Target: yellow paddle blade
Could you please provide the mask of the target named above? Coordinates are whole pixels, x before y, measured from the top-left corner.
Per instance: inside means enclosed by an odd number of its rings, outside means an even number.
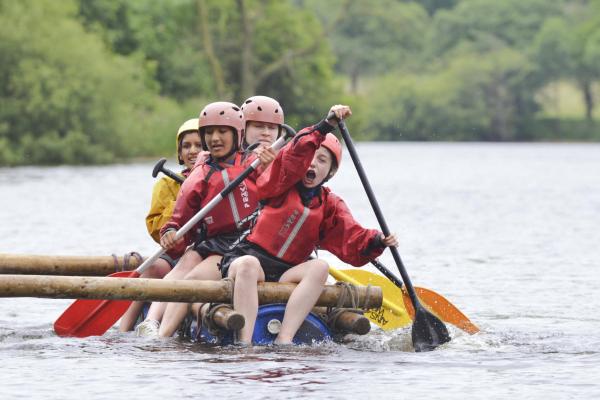
[[[339,276],[346,278],[344,279],[339,279],[332,272],[333,268],[330,266],[330,273],[339,280],[343,280],[357,284],[378,286],[382,287],[384,298],[384,306],[397,309],[402,309],[412,318],[414,318],[414,309],[407,293],[404,288],[400,289],[392,282],[385,277],[365,270],[357,269],[340,271],[336,270]],[[479,332],[479,328],[475,325],[456,307],[449,301],[441,295],[427,288],[415,287],[415,290],[419,299],[423,306],[443,321],[452,324],[470,334],[474,334]]]
[[[383,286],[376,282],[372,283],[365,279],[360,280],[347,273],[356,271],[348,270],[343,271],[330,267],[329,272],[336,280],[358,285],[363,285],[382,286],[384,297],[382,307],[366,311],[364,315],[372,322],[385,330],[392,330],[408,326],[412,324],[412,320],[403,304],[398,304],[390,301],[389,295],[387,295]]]

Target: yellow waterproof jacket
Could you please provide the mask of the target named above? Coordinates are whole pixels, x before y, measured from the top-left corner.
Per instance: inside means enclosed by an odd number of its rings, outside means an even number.
[[[160,243],[160,230],[165,223],[168,222],[172,215],[178,193],[181,185],[169,177],[163,176],[154,186],[152,195],[151,206],[147,216],[146,217],[146,224],[148,232],[157,243]]]

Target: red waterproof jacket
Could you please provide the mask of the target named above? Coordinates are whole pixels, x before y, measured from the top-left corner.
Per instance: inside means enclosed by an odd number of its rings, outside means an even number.
[[[257,180],[259,199],[266,200],[266,204],[262,210],[254,227],[247,240],[261,247],[273,256],[277,257],[289,264],[296,265],[307,260],[311,253],[318,247],[331,252],[343,261],[356,266],[361,266],[380,255],[384,249],[379,240],[380,231],[365,229],[355,221],[343,200],[324,187],[305,207],[302,201],[296,185],[303,177],[309,167],[315,152],[323,140],[325,135],[318,131],[319,127],[306,128],[299,133],[296,138],[281,150],[274,161]]]
[[[196,166],[182,185],[177,198],[171,219],[161,228],[161,236],[169,229],[179,229],[210,201],[222,191],[224,187],[242,173],[256,157],[251,154],[247,157],[241,152],[236,154],[233,164],[221,163],[215,163],[209,158],[201,165]],[[239,222],[254,212],[258,204],[256,185],[257,171],[251,174],[225,198],[218,203],[206,216],[201,223],[205,226],[207,239],[225,233],[230,233],[244,230],[239,226]],[[191,244],[195,239],[196,229],[191,229],[185,237],[185,246]]]

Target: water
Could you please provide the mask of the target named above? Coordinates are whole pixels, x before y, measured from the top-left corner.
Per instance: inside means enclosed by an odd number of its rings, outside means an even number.
[[[600,146],[571,144],[368,144],[359,146],[359,153],[389,224],[399,237],[401,254],[413,282],[444,295],[483,329],[474,337],[450,327],[453,341],[430,354],[411,352],[409,330],[382,332],[377,330],[365,337],[348,337],[344,343],[286,350],[213,348],[177,340],[147,341],[112,331],[100,338],[64,339],[53,336],[52,323],[71,301],[43,299],[0,299],[0,354],[4,364],[0,374],[0,399],[58,399],[112,399],[125,396],[150,399],[212,397],[256,399],[319,398],[441,398],[445,399],[482,398],[580,399],[600,397],[600,318],[597,311],[600,306],[598,269],[600,256]],[[76,167],[0,169],[0,252],[40,254],[105,255],[136,250],[148,256],[157,248],[146,234],[143,220],[150,200],[152,163],[98,167]],[[377,226],[346,152],[344,164],[330,186],[347,201],[356,218],[368,226]],[[381,260],[395,272],[392,258],[387,252]],[[342,264],[327,256],[337,268]]]

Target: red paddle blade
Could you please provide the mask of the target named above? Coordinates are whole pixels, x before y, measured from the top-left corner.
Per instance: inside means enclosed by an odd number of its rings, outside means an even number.
[[[58,336],[67,337],[77,337],[100,336],[110,329],[127,310],[131,303],[129,300],[97,300],[79,299],[72,303],[54,323],[54,330]],[[136,271],[124,271],[110,274],[109,277],[124,278],[136,278],[140,276]]]

